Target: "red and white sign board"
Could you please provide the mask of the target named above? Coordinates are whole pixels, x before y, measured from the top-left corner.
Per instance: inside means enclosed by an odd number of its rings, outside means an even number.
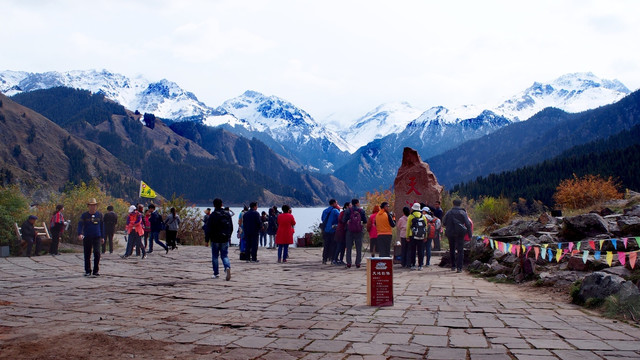
[[[372,306],[393,306],[393,259],[389,257],[390,258],[367,258],[367,305]]]

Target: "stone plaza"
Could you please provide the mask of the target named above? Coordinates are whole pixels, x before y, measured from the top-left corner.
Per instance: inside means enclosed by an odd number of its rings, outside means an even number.
[[[608,319],[569,303],[564,295],[552,296],[533,287],[493,283],[481,278],[432,265],[421,271],[411,271],[394,266],[394,305],[389,307],[367,307],[366,270],[321,264],[321,248],[292,248],[288,263],[278,264],[275,250],[259,249],[259,263],[239,262],[237,248],[231,248],[232,279],[212,279],[210,249],[199,246],[182,246],[168,254],[158,250],[145,259],[121,259],[116,253],[103,255],[99,277],[83,277],[83,254],[74,253],[52,256],[0,258],[0,359],[2,346],[37,335],[44,338],[71,333],[104,334],[118,339],[151,340],[164,347],[166,358],[285,359],[578,359],[640,359],[640,329],[634,325]],[[127,358],[152,358],[133,349]]]

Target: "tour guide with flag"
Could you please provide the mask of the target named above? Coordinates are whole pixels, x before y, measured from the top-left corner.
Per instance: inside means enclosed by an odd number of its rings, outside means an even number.
[[[149,187],[144,181],[141,181],[140,188],[140,192],[139,197],[144,198],[155,198],[157,197],[156,192]]]

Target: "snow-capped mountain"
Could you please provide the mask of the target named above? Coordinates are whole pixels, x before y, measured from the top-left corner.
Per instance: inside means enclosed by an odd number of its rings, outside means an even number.
[[[0,91],[9,97],[18,93],[61,86],[88,90],[94,93],[103,93],[106,97],[119,103],[129,109],[139,111],[143,113],[152,113],[159,117],[177,121],[192,120],[200,120],[212,114],[213,110],[198,100],[194,94],[180,88],[176,83],[163,79],[157,82],[152,82],[141,77],[131,78],[104,70],[73,70],[75,71],[59,72],[33,73],[16,71],[0,71]]]
[[[479,106],[463,106],[450,110],[442,106],[432,107],[410,122],[402,131],[385,136],[366,145],[357,151],[344,167],[336,170],[335,174],[356,191],[362,193],[371,189],[391,184],[401,160],[402,149],[407,145],[418,151],[424,160],[456,147],[464,142],[482,137],[512,123],[526,120],[546,107],[554,107],[569,112],[580,112],[617,102],[631,92],[619,80],[603,80],[590,73],[577,73],[565,75],[547,84],[535,83],[529,88],[491,109],[484,109]],[[353,176],[353,168],[363,172],[362,176]],[[346,140],[350,141],[350,134],[345,134]]]
[[[256,91],[246,91],[242,95],[224,102],[216,111],[225,115],[211,116],[204,120],[208,125],[223,124],[230,130],[248,137],[256,137],[271,146],[275,145],[275,151],[290,158],[298,160],[312,170],[319,170],[323,172],[331,171],[336,164],[344,161],[348,155],[347,151],[353,151],[352,147],[338,134],[318,124],[309,114],[295,106],[291,103],[275,96],[266,96]],[[224,123],[219,116],[234,116],[237,120],[236,124]]]
[[[522,121],[526,120],[543,109],[549,107],[554,107],[572,113],[580,112],[616,102],[631,92],[624,84],[617,80],[602,79],[589,72],[566,74],[546,84],[536,82],[530,87],[518,94],[507,100],[492,110],[496,113],[514,121]]]
[[[349,144],[355,149],[367,144],[376,139],[378,139],[393,133],[401,132],[409,123],[420,115],[422,111],[413,107],[408,102],[401,102],[399,103],[390,103],[382,104],[358,119],[350,126],[346,129],[339,132],[343,139],[349,139]]]

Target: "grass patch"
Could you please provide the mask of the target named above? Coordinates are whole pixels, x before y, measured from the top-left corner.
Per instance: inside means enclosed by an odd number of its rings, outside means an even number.
[[[633,298],[625,302],[621,302],[618,296],[613,295],[608,297],[603,301],[604,315],[611,318],[621,318],[626,320],[630,320],[637,321],[640,319],[640,296],[633,297]]]
[[[579,297],[579,293],[581,286],[582,281],[580,280],[576,280],[570,287],[570,295],[572,299],[572,303],[581,305],[583,303],[581,299]]]

